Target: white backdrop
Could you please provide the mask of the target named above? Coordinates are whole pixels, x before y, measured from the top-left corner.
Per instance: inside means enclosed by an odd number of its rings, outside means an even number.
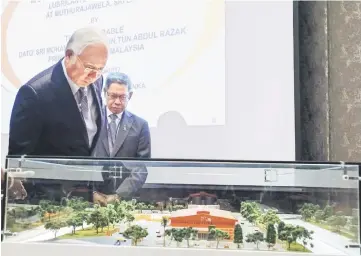
[[[112,53],[107,68],[113,71],[121,71],[130,75],[137,88],[128,108],[149,122],[151,128],[153,157],[237,159],[260,160],[295,160],[294,93],[293,44],[293,5],[291,1],[277,2],[252,2],[213,0],[126,0],[122,1],[65,1],[66,5],[61,5],[61,1],[39,1],[35,4],[24,1],[5,5],[2,14],[6,22],[2,23],[6,53],[2,68],[1,124],[2,140],[2,158],[6,155],[10,113],[18,87],[34,75],[55,62],[62,56],[68,36],[77,28],[92,23],[107,30],[111,41]]]

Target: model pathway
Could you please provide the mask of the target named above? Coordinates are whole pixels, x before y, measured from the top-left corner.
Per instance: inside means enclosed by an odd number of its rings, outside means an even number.
[[[324,229],[302,220],[300,215],[290,214],[279,214],[280,219],[287,224],[298,225],[303,227],[309,230],[313,230],[314,231],[312,244],[314,244],[314,248],[310,248],[309,243],[306,247],[314,253],[318,254],[337,255],[346,255],[359,256],[360,254],[359,249],[353,249],[345,248],[346,244],[347,245],[353,244],[350,239],[325,229]]]

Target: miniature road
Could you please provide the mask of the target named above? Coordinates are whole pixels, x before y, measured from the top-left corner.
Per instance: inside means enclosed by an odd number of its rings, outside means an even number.
[[[148,236],[142,240],[141,245],[148,246],[163,246],[163,234],[164,232],[160,222],[139,221],[138,221],[133,224],[139,225],[144,228],[147,228],[148,232]],[[157,237],[157,231],[160,231],[161,237]]]
[[[163,234],[163,229],[161,226],[160,222],[136,221],[131,224],[134,225],[139,225],[144,228],[147,228],[148,232],[148,236],[141,241],[138,245],[147,246],[163,246],[163,238],[157,238],[157,230],[161,231]],[[84,244],[105,245],[114,245],[118,238],[125,238],[121,234],[115,233],[111,236],[90,237],[86,237],[77,239],[60,239],[51,242],[60,243]],[[121,242],[120,246],[131,246],[131,240],[126,240],[125,242]],[[124,228],[121,229],[126,229],[127,224],[121,224]]]
[[[6,237],[5,241],[12,242],[37,242],[50,240],[55,238],[54,232],[50,230],[46,230],[43,225],[34,229],[24,231],[20,232],[16,236]],[[57,236],[68,234],[72,232],[72,228],[70,227],[65,227],[61,229],[57,232]],[[91,225],[84,224],[84,228],[88,227]],[[77,226],[76,230],[80,230],[82,228]]]
[[[338,255],[345,255],[360,256],[360,249],[355,249],[345,248],[346,245],[353,244],[348,238],[332,232],[311,224],[302,220],[300,215],[290,214],[279,214],[280,219],[287,224],[298,225],[303,227],[309,230],[313,230],[314,231],[312,244],[313,243],[315,248],[310,248],[313,252],[317,254]]]
[[[40,226],[33,229],[20,232],[15,236],[6,236],[5,241],[14,242],[25,242],[30,239],[36,238],[36,237],[48,234],[51,234],[53,238],[54,237],[53,232],[50,231],[45,229],[44,226]]]

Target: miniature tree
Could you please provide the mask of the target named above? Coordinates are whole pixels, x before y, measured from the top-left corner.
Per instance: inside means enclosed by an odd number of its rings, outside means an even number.
[[[300,211],[302,218],[303,219],[307,221],[312,217],[314,213],[309,209],[307,208],[303,209],[302,209],[301,213]]]
[[[285,227],[285,224],[282,220],[278,225],[278,229],[277,232],[279,238],[282,231],[283,231]]]
[[[18,206],[20,207],[15,207],[11,209],[8,208],[7,211],[7,217],[11,216],[14,219],[18,219],[18,218],[22,219],[31,217],[38,214],[40,208],[38,207],[33,207],[27,208],[29,207]]]
[[[128,225],[129,227],[130,225],[135,219],[134,215],[130,213],[129,213],[125,215],[125,220]]]
[[[6,221],[6,228],[10,230],[11,232],[16,222],[16,218],[14,216],[14,212],[11,210],[7,210]]]
[[[289,224],[284,227],[284,228],[279,234],[279,239],[282,241],[286,241],[288,244],[288,249],[289,251],[291,247],[291,243],[296,240],[293,234],[294,228],[294,226]]]
[[[171,197],[170,196],[166,205],[166,209],[170,212],[174,211],[173,210],[173,198]]]
[[[198,232],[198,231],[193,229],[192,227],[187,227],[189,228],[183,228],[184,235],[184,239],[187,241],[187,247],[190,247],[189,241],[190,239],[195,240],[197,236]]]
[[[39,210],[41,214],[42,217],[48,217],[48,221],[52,220],[51,219],[51,214],[55,214],[56,212],[56,210],[58,210],[52,202],[48,200],[41,200],[39,203],[40,208]]]
[[[357,242],[359,234],[359,230],[358,225],[351,225],[350,228],[349,228],[352,233],[353,237],[352,240],[353,242]]]
[[[280,220],[277,214],[277,211],[273,210],[268,210],[266,213],[261,216],[261,223],[265,224],[267,226],[269,224],[273,224],[273,225],[280,222]]]
[[[256,213],[252,213],[248,215],[247,219],[251,224],[255,224],[257,220],[260,216],[260,214],[259,214],[255,212]]]
[[[256,231],[258,232],[252,233],[247,235],[246,242],[251,243],[252,243],[256,244],[256,248],[259,249],[259,243],[263,241],[264,241],[264,236],[262,232]]]
[[[83,225],[83,221],[80,217],[79,215],[72,215],[66,222],[67,225],[72,227],[73,228],[72,233],[73,234],[75,234],[76,230],[76,227],[81,226]]]
[[[169,245],[170,245],[173,239],[173,231],[174,227],[173,229],[169,229],[165,230],[164,237],[169,236],[170,238],[168,246]]]
[[[351,225],[358,225],[359,221],[358,220],[358,216],[353,216],[351,219]]]
[[[94,224],[93,225],[96,230],[97,235],[99,232],[99,228],[103,229],[108,224],[108,220],[104,210],[98,206],[95,206],[95,207],[94,211],[92,211],[87,221],[89,225],[90,224]]]
[[[334,207],[330,206],[331,205],[326,205],[323,210],[323,220],[325,220],[332,216],[334,213]]]
[[[82,212],[78,212],[75,214],[76,218],[80,219],[81,221],[81,225],[83,231],[84,229],[84,222],[86,222],[89,217],[89,213],[85,211],[80,211]]]
[[[147,209],[147,205],[146,207],[145,203],[141,202],[136,205],[136,209],[139,210],[140,213],[142,213],[142,210]]]
[[[13,209],[9,211],[13,215],[15,219],[21,219],[29,217],[27,210],[25,207],[17,207],[13,208]]]
[[[110,208],[105,207],[101,207],[99,208],[98,208],[101,214],[101,219],[100,224],[101,232],[105,231],[104,230],[104,226],[105,228],[106,226],[109,231],[109,227],[111,223],[109,217],[109,211],[108,209]]]
[[[247,219],[250,223],[255,223],[260,216],[261,216],[261,212],[259,207],[256,202],[242,202],[241,205],[241,209],[240,211],[242,216]]]
[[[115,202],[114,205],[114,209],[116,213],[115,218],[115,222],[118,222],[125,221],[128,225],[129,228],[131,224],[135,219],[133,213],[136,209],[137,205],[135,203],[131,202],[122,201],[120,202]]]
[[[123,210],[125,212],[134,212],[136,208],[136,201],[132,200],[133,201],[126,201],[116,202],[114,205],[117,211],[118,207],[119,208]]]
[[[276,231],[274,225],[274,224],[269,223],[267,227],[267,230],[266,239],[265,239],[268,245],[268,249],[269,248],[273,247],[276,243]]]
[[[243,217],[247,219],[249,215],[253,213],[254,211],[254,205],[250,202],[243,202],[242,201],[241,206],[240,212]]]
[[[116,221],[117,223],[118,217],[117,213],[113,204],[108,204],[105,209],[105,215],[106,215],[108,231],[109,231],[109,226],[112,225],[113,225],[113,229],[114,228]]]
[[[142,226],[136,225],[132,225],[134,226],[131,226],[127,229],[124,231],[123,236],[128,239],[131,239],[133,244],[133,246],[134,244],[136,247],[140,240],[148,236],[148,232],[147,229],[140,227]]]
[[[308,243],[308,240],[313,240],[312,235],[315,232],[311,231],[308,231],[306,228],[302,227],[301,226],[302,232],[301,237],[304,249],[305,252],[306,248],[306,247]],[[310,244],[310,245],[313,249],[313,244],[311,243]]]
[[[351,219],[349,227],[349,230],[352,232],[353,236],[352,241],[356,242],[358,241],[359,231],[359,224],[358,215],[355,214]]]
[[[322,222],[320,221],[325,220],[324,215],[324,211],[320,210],[317,210],[314,215],[315,221],[318,222]]]
[[[343,213],[339,212],[336,214],[338,215],[332,216],[328,219],[328,224],[333,227],[335,232],[340,233],[341,229],[341,227],[345,226],[347,223],[347,219],[346,217],[341,215]]]
[[[68,225],[64,222],[57,219],[53,219],[55,220],[52,220],[46,223],[44,227],[49,230],[53,231],[54,233],[55,239],[57,236],[57,232],[62,228],[67,226]]]
[[[243,242],[243,233],[241,225],[237,224],[235,225],[234,234],[234,243],[237,244],[237,248],[240,248],[240,244],[244,243]]]
[[[311,203],[304,203],[299,211],[303,219],[307,221],[313,217],[316,211],[321,209],[320,208],[319,205],[315,205]]]
[[[290,225],[291,224],[287,224],[284,228],[279,234],[279,239],[288,243],[288,250],[292,249],[291,248],[291,244],[297,241],[297,239],[301,239],[303,235],[305,229],[303,227]]]
[[[184,233],[182,229],[172,229],[171,232],[172,230],[172,235],[173,239],[177,242],[177,247],[179,247],[179,246],[182,242],[185,237],[185,231]]]
[[[127,212],[125,205],[119,202],[115,202],[114,205],[114,209],[116,213],[115,217],[115,221],[119,223],[120,222],[124,219],[126,214],[127,214],[128,210]]]
[[[79,197],[73,197],[70,199],[66,200],[66,205],[76,211],[80,211],[85,210],[88,206],[89,208],[89,203],[85,201],[84,200],[83,198]]]
[[[184,206],[182,205],[174,205],[173,208],[174,211],[184,209]]]
[[[208,240],[215,240],[214,233],[212,232],[210,232],[214,229],[216,229],[216,226],[212,225],[211,225],[209,226],[208,227]]]
[[[163,216],[161,220],[161,224],[163,228],[163,247],[165,247],[165,236],[166,238],[165,230],[168,224],[169,218],[165,216]]]
[[[212,235],[212,237],[214,237],[216,241],[216,249],[218,249],[219,244],[221,240],[228,239],[229,239],[229,234],[226,232],[218,229],[212,228],[211,228],[210,232]]]

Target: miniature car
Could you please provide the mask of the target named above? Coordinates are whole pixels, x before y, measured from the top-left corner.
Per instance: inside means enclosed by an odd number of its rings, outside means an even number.
[[[116,241],[115,244],[115,245],[119,245],[123,242],[124,242],[128,241],[122,236],[118,236]]]

